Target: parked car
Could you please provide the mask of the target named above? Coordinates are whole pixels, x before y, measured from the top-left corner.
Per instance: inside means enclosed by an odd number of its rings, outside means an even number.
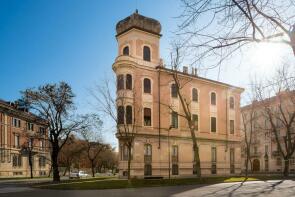
[[[81,171],[77,172],[71,172],[69,178],[72,179],[77,178],[78,179],[83,178],[87,178],[89,176],[86,172],[85,174],[85,171]]]

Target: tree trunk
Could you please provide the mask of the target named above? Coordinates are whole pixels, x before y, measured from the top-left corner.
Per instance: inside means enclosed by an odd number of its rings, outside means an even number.
[[[131,176],[130,175],[131,163],[131,159],[132,155],[131,154],[131,150],[132,146],[130,145],[128,145],[128,171],[127,169],[128,173],[128,176],[127,177],[129,181]]]
[[[194,160],[197,172],[197,177],[200,178],[201,178],[201,168],[200,163],[199,148],[197,144],[197,140],[195,134],[195,129],[189,129],[191,130],[191,134],[193,143],[194,153]]]
[[[30,173],[30,177],[32,180],[33,176],[33,170],[32,157],[32,153],[30,149],[28,159],[29,159]]]
[[[95,177],[95,167],[94,160],[92,160],[91,163],[92,177]]]
[[[58,160],[59,148],[58,143],[54,142],[56,143],[52,143],[52,153],[51,157],[52,161],[53,177],[53,181],[56,182],[60,182],[60,178],[58,166]]]
[[[284,172],[283,173],[285,177],[288,177],[289,175],[289,159],[284,158]]]

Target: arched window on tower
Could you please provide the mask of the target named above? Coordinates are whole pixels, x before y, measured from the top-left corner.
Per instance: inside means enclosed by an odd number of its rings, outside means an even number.
[[[124,124],[124,107],[123,106],[119,106],[117,110],[117,117],[118,121],[117,119],[118,123],[119,124]]]
[[[144,46],[143,49],[143,60],[147,61],[151,61],[151,59],[150,48],[148,46]]]
[[[120,75],[117,76],[117,90],[121,90],[124,89],[124,76],[120,74]]]
[[[144,80],[144,93],[151,93],[151,83],[150,79],[146,78]]]
[[[123,55],[127,55],[128,57],[129,53],[129,47],[127,46],[126,45],[123,49]]]
[[[132,75],[131,74],[127,74],[126,77],[126,89],[132,90]]]
[[[126,123],[128,124],[132,124],[132,106],[128,105],[126,108]]]

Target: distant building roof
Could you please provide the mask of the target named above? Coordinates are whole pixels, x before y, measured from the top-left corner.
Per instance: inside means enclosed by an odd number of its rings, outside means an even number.
[[[21,108],[16,104],[13,102],[3,101],[5,100],[0,99],[0,112],[6,113],[15,117],[26,120],[27,121],[32,121],[32,122],[44,125],[48,125],[47,124],[46,120],[45,120],[34,114],[23,108]]]

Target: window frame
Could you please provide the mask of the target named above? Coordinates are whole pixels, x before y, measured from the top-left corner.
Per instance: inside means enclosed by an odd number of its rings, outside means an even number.
[[[144,107],[143,110],[143,126],[147,127],[151,127],[152,125],[152,109],[149,107]],[[148,124],[150,125],[146,124],[146,117],[149,117],[145,115],[145,109],[149,109],[150,111],[150,121],[149,119],[150,124]]]
[[[143,57],[142,57],[144,61],[151,62],[152,57],[151,53],[152,55],[151,48],[151,47],[147,45],[144,45],[142,49],[143,55]],[[148,49],[148,51],[145,51],[145,49]],[[148,54],[145,53],[148,52]]]
[[[171,124],[174,129],[178,129],[179,127],[178,112],[174,111],[172,111],[171,114]],[[177,124],[174,124],[174,119],[177,121],[175,123]]]
[[[192,95],[192,101],[197,103],[198,101],[199,103],[199,93],[197,88],[192,88],[192,93],[191,91]]]
[[[230,134],[235,134],[235,121],[232,119],[230,119]]]
[[[211,91],[210,94],[210,105],[213,106],[217,106],[217,93],[215,91]],[[214,93],[215,97],[214,104],[212,101],[213,96],[212,98],[212,96]]]
[[[127,73],[126,76],[125,84],[126,90],[132,90],[133,88],[133,79],[132,74]]]
[[[171,98],[177,99],[178,97],[177,89],[177,85],[174,83],[173,82],[170,86],[171,95],[170,93]],[[174,88],[175,86],[175,90]]]
[[[210,119],[210,133],[217,133],[217,117],[215,116],[211,116]],[[215,120],[215,131],[212,131],[212,127],[213,129],[212,125],[212,121],[213,119],[212,118],[216,119]]]
[[[130,56],[130,47],[127,45],[123,47],[122,51],[122,55],[126,56]],[[125,54],[125,49],[127,49],[127,54]]]
[[[143,93],[146,94],[151,94],[152,92],[152,82],[150,78],[145,77],[143,80]],[[148,85],[150,86],[146,88],[146,83],[147,82],[149,82],[149,84],[147,84]],[[145,91],[148,90],[150,91]]]
[[[229,101],[229,108],[233,110],[235,109],[235,101],[234,96],[230,96]]]

